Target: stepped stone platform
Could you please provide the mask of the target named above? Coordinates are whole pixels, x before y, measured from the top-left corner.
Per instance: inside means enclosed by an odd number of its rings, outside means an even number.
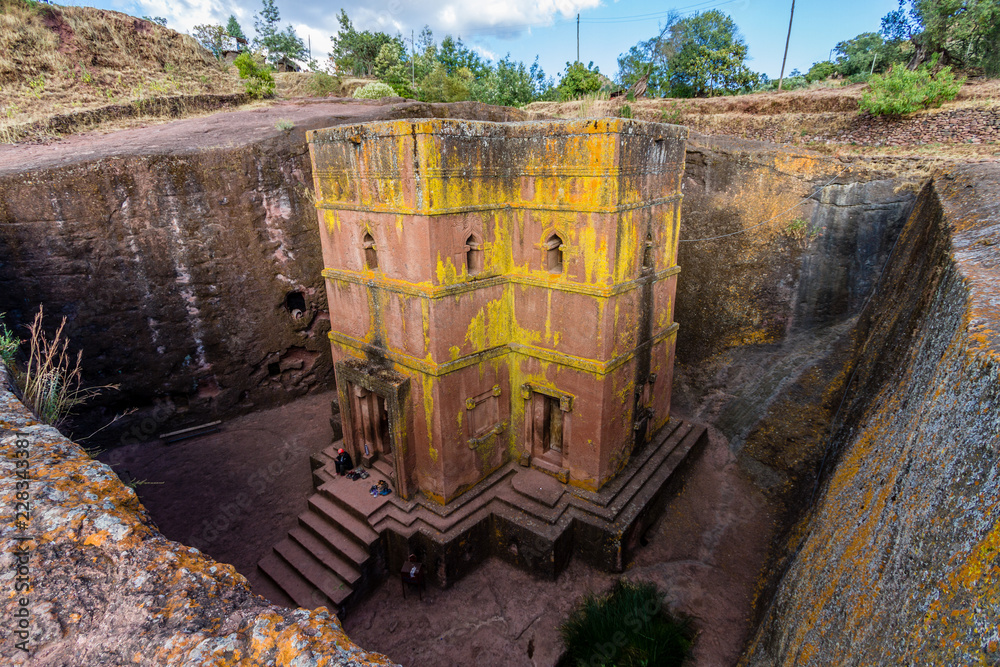
[[[509,462],[445,507],[421,496],[405,502],[394,494],[373,497],[368,490],[381,479],[394,486],[391,468],[375,460],[367,479],[354,480],[336,475],[333,462],[339,442],[312,456],[315,491],[297,525],[258,566],[298,607],[311,608],[326,606],[342,613],[386,575],[398,572],[411,553],[423,563],[428,579],[445,588],[490,556],[497,556],[539,576],[554,578],[575,554],[594,566],[611,571],[622,571],[642,536],[681,484],[687,466],[708,440],[705,426],[671,419],[652,443],[634,454],[624,470],[598,492],[589,492],[568,485],[541,471]]]

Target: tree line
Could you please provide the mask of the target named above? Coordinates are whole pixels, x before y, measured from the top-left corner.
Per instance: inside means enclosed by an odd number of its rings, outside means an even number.
[[[1000,3],[995,0],[899,0],[899,7],[883,17],[879,32],[866,32],[835,44],[833,59],[815,63],[802,78],[805,84],[837,75],[856,82],[866,81],[871,74],[883,74],[894,68],[905,67],[912,71],[933,62],[936,68],[945,66],[991,77],[1000,76]]]
[[[530,66],[507,55],[493,62],[449,34],[438,43],[428,26],[410,40],[383,32],[357,29],[343,9],[338,16],[339,30],[331,39],[329,62],[322,66],[310,60],[308,68],[341,76],[374,78],[388,85],[397,95],[433,102],[468,100],[515,107],[539,100],[567,100],[604,91],[656,97],[706,97],[772,89],[777,83],[747,67],[748,47],[733,19],[717,9],[682,17],[672,13],[654,36],[641,41],[619,56],[617,78],[613,81],[592,64],[567,63],[557,82],[547,77],[536,59]],[[835,76],[855,81],[905,65],[912,70],[928,62],[995,76],[1000,74],[1000,3],[996,0],[899,0],[899,8],[883,17],[879,32],[867,32],[836,44],[831,59],[815,63],[805,74],[794,68],[784,87],[793,88]],[[306,61],[309,53],[291,25],[282,28],[274,0],[263,0],[262,10],[254,16],[255,39],[248,41],[234,15],[225,26],[208,24],[195,27],[195,38],[219,58],[224,50],[249,48],[271,66],[283,61]]]

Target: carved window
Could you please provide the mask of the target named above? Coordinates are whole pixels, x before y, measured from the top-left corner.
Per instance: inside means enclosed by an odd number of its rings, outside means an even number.
[[[470,235],[466,241],[465,245],[467,274],[471,276],[481,273],[484,267],[484,253],[482,245],[474,235]]]
[[[363,238],[362,246],[365,254],[365,260],[367,268],[371,270],[376,270],[379,266],[378,261],[377,252],[374,240],[370,233],[366,233]]]
[[[653,241],[651,233],[647,233],[643,247],[642,264],[642,269],[653,269]]]
[[[554,273],[562,273],[564,262],[564,245],[562,240],[558,234],[552,234],[547,240],[545,244],[546,254],[546,267],[549,272]]]

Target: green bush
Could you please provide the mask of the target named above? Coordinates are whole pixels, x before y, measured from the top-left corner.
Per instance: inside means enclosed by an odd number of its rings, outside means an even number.
[[[355,91],[353,97],[363,99],[379,99],[385,97],[389,97],[396,96],[396,92],[392,87],[385,83],[376,81],[377,82],[371,82],[360,88]]]
[[[312,74],[309,80],[307,86],[312,95],[318,97],[324,97],[340,92],[341,82],[339,78],[326,72],[317,71]]]
[[[600,75],[599,68],[590,63],[586,66],[579,62],[575,62],[571,64],[567,62],[564,74],[556,88],[562,101],[574,100],[599,91],[604,83],[604,78]]]
[[[692,633],[688,619],[676,619],[669,614],[663,602],[663,596],[652,583],[619,580],[605,597],[589,594],[576,606],[560,630],[567,651],[564,664],[572,666],[611,665],[622,667],[659,666],[663,667],[680,666],[689,654],[692,642]]]
[[[965,77],[957,78],[949,67],[944,67],[934,75],[933,70],[937,60],[936,56],[931,62],[912,71],[902,66],[897,66],[884,75],[874,74],[869,80],[869,90],[864,93],[859,103],[861,110],[877,115],[897,116],[911,113],[920,109],[940,106],[944,101],[954,99],[965,80]]]
[[[275,89],[275,81],[269,68],[257,62],[249,52],[245,51],[235,59],[234,64],[237,68],[240,78],[244,80],[245,91],[252,99],[261,99],[273,97]]]
[[[832,61],[821,61],[813,64],[804,77],[808,83],[825,80],[837,73],[837,67]]]

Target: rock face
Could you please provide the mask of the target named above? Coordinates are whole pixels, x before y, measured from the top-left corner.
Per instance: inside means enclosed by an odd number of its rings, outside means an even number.
[[[90,666],[149,665],[392,665],[386,657],[359,649],[344,634],[337,618],[321,608],[314,611],[282,609],[251,593],[248,582],[229,565],[215,562],[197,550],[165,539],[157,530],[133,490],[123,485],[111,469],[87,456],[79,446],[60,435],[54,428],[37,423],[7,388],[7,374],[0,369],[0,492],[4,505],[4,521],[0,529],[0,581],[4,589],[2,612],[6,621],[0,635],[0,662],[7,665],[86,665]]]
[[[801,522],[788,546],[789,563],[773,597],[766,604],[762,623],[743,660],[743,665],[842,664],[994,664],[1000,656],[1000,511],[1000,482],[997,478],[1000,447],[1000,263],[997,247],[1000,243],[1000,170],[994,165],[969,165],[944,173],[923,189],[872,299],[858,322],[856,355],[825,463],[826,478],[811,512]]]
[[[688,145],[679,261],[685,278],[678,285],[677,318],[686,334],[678,338],[677,353],[680,363],[694,364],[732,347],[778,343],[795,332],[824,327],[857,314],[912,206],[913,193],[898,190],[899,182],[859,165],[840,162],[818,154],[757,142],[691,133]]]
[[[683,277],[678,286],[676,317],[682,328],[678,336],[674,404],[684,416],[713,423],[728,436],[742,463],[760,486],[783,495],[803,484],[811,486],[829,423],[844,385],[843,368],[852,351],[852,324],[874,285],[913,203],[914,193],[902,188],[903,179],[859,163],[845,163],[813,153],[765,143],[693,134],[688,144],[679,262]]]
[[[79,137],[38,149],[11,147],[0,153],[0,311],[12,328],[31,320],[39,304],[45,304],[51,327],[66,315],[68,337],[82,349],[88,382],[120,385],[119,392],[106,394],[106,412],[92,410],[80,433],[107,423],[113,410],[139,407],[141,412],[100,434],[108,441],[132,442],[152,435],[135,425],[152,424],[160,431],[280,402],[332,383],[332,368],[328,341],[329,317],[321,276],[322,261],[311,188],[312,172],[303,131],[353,120],[381,118],[452,116],[498,120],[522,119],[515,110],[473,104],[443,105],[408,103],[378,106],[327,103],[283,106],[186,120],[155,128],[121,132],[89,144]],[[277,118],[295,123],[293,131],[275,129]]]

